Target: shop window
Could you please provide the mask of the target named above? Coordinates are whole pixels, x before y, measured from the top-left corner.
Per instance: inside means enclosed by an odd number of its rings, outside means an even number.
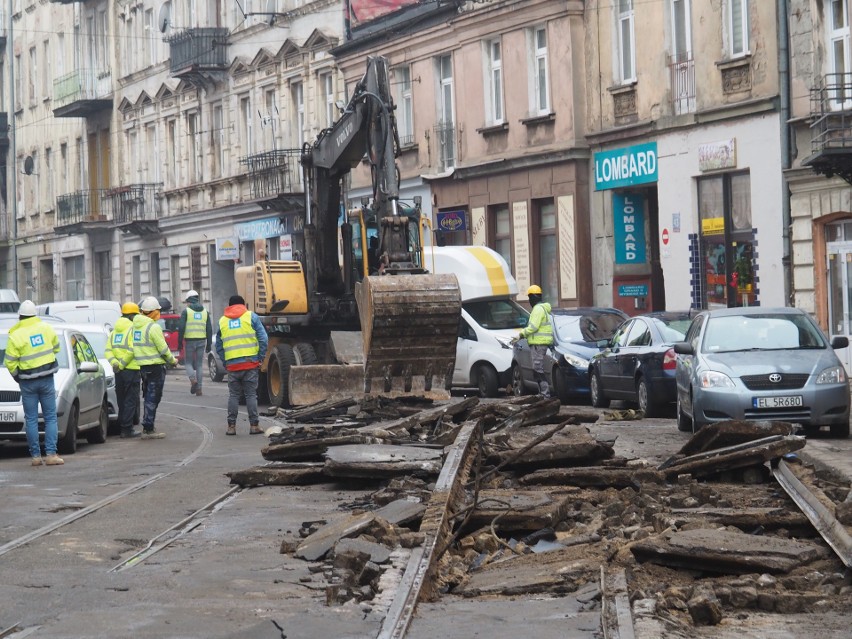
[[[508,204],[500,204],[489,207],[489,225],[490,245],[494,247],[494,250],[504,258],[508,265],[511,272],[512,270],[511,218],[509,210]]]
[[[558,301],[558,267],[555,202],[552,198],[533,201],[533,221],[535,233],[533,250],[536,261],[536,270],[535,277],[542,290],[544,301],[550,302],[555,305]]]
[[[754,257],[755,240],[751,211],[750,175],[746,173],[736,173],[703,178],[698,181],[698,195],[702,278],[705,284],[702,306],[706,308],[748,306],[757,304],[757,290]]]

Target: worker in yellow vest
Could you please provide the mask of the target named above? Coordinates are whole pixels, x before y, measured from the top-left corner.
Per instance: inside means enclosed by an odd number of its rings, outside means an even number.
[[[546,398],[550,398],[550,389],[544,369],[544,358],[547,351],[553,344],[553,331],[550,313],[552,309],[550,304],[542,301],[542,289],[537,285],[531,285],[527,291],[529,302],[532,309],[527,325],[520,333],[519,338],[526,338],[530,347],[534,379],[538,383],[540,395]]]
[[[164,433],[156,431],[155,426],[156,411],[161,400],[165,379],[166,366],[175,367],[177,363],[164,337],[162,328],[157,322],[160,315],[160,302],[152,296],[144,299],[140,305],[140,313],[133,318],[133,356],[140,368],[144,391],[143,417],[142,422],[143,430],[141,439],[159,439],[165,437]]]
[[[190,289],[184,300],[188,307],[182,311],[178,326],[178,348],[184,346],[184,360],[185,370],[190,383],[190,393],[202,397],[202,390],[204,353],[210,352],[212,344],[212,328],[209,313],[200,302],[198,292]]]
[[[229,392],[226,435],[236,435],[236,426],[240,396],[244,393],[250,426],[250,434],[261,434],[257,404],[257,391],[260,367],[264,360],[268,344],[268,338],[265,328],[257,315],[246,308],[244,299],[237,294],[229,298],[229,304],[219,321],[216,342],[217,353],[225,365],[228,372],[228,384]]]
[[[44,430],[45,466],[62,465],[65,461],[57,455],[58,429],[54,375],[59,370],[56,356],[60,350],[60,343],[55,331],[38,317],[33,301],[26,300],[19,305],[19,321],[10,328],[4,362],[11,375],[19,385],[24,413],[26,435],[33,466],[41,466],[42,460],[38,425],[40,404],[45,426]]]
[[[133,344],[133,320],[140,311],[139,306],[133,302],[127,302],[121,306],[122,316],[116,321],[114,329],[109,334],[105,355],[113,369],[115,381],[118,406],[118,418],[120,426],[120,437],[126,439],[139,437],[140,433],[133,429],[135,419],[139,412],[141,371],[138,362],[134,359]]]

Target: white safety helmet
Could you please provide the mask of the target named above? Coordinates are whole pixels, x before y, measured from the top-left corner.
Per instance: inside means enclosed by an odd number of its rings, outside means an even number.
[[[150,296],[145,298],[142,302],[140,306],[140,310],[144,313],[146,313],[161,309],[161,306],[159,302],[156,297]]]
[[[186,295],[184,301],[188,301],[189,299],[194,297],[198,299],[199,295],[198,292],[194,290],[190,290]]]
[[[20,305],[18,313],[19,316],[32,317],[37,315],[36,305],[30,300],[24,300]]]

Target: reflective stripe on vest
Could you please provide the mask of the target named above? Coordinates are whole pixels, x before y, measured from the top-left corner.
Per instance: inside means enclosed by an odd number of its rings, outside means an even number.
[[[28,379],[42,377],[53,372],[58,368],[54,351],[52,339],[45,331],[45,325],[39,321],[30,325],[20,327],[15,331],[14,340],[21,342],[20,353],[15,357],[7,352],[6,357],[7,363],[17,362],[18,375],[22,379]]]
[[[530,325],[534,324],[536,314],[541,315],[539,320],[538,329],[527,337],[528,344],[533,345],[553,345],[553,333],[550,315],[539,303],[533,310],[530,317]]]
[[[110,349],[112,356],[109,363],[116,369],[116,363],[120,364],[123,368],[131,370],[139,370],[139,364],[135,361],[133,345],[131,341],[131,337],[133,330],[132,326],[125,332],[114,329],[111,338]]]
[[[151,322],[143,329],[134,329],[133,334],[133,345],[134,357],[138,365],[142,366],[158,364],[165,364],[166,360],[153,342],[150,337],[150,333],[156,323]]]
[[[224,316],[219,320],[219,325],[226,362],[232,360],[240,358],[247,358],[257,356],[259,352],[259,345],[256,334],[251,325],[251,311],[247,311],[240,318],[229,318]]]
[[[184,333],[184,339],[206,339],[207,335],[206,329],[208,313],[206,309],[201,311],[194,311],[188,308],[186,323]]]

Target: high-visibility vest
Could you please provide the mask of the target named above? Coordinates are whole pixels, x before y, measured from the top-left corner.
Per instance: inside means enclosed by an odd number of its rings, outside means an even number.
[[[17,323],[10,330],[5,356],[5,365],[13,375],[17,373],[20,379],[33,379],[53,374],[58,370],[56,355],[59,351],[59,340],[52,328],[37,317],[29,317]]]
[[[124,370],[139,370],[139,365],[134,358],[132,337],[133,331],[133,326],[131,321],[124,317],[120,317],[116,322],[115,327],[109,336],[105,355],[111,365],[115,371]]]
[[[539,303],[533,309],[530,315],[527,326],[521,333],[527,338],[528,345],[553,345],[553,330],[549,312],[550,308],[550,304],[546,303]]]
[[[252,311],[248,311],[238,318],[229,318],[225,316],[220,318],[219,325],[226,362],[238,358],[248,358],[256,356],[259,352],[259,345],[256,334],[251,324]]]
[[[144,319],[140,322],[134,321],[132,337],[134,358],[139,366],[144,366],[160,364],[164,364],[173,360],[159,325],[149,318],[143,315]],[[168,353],[167,357],[164,352]]]
[[[205,309],[201,311],[195,311],[191,309],[187,309],[186,322],[183,337],[186,339],[207,339],[206,325],[207,326],[208,311]]]

